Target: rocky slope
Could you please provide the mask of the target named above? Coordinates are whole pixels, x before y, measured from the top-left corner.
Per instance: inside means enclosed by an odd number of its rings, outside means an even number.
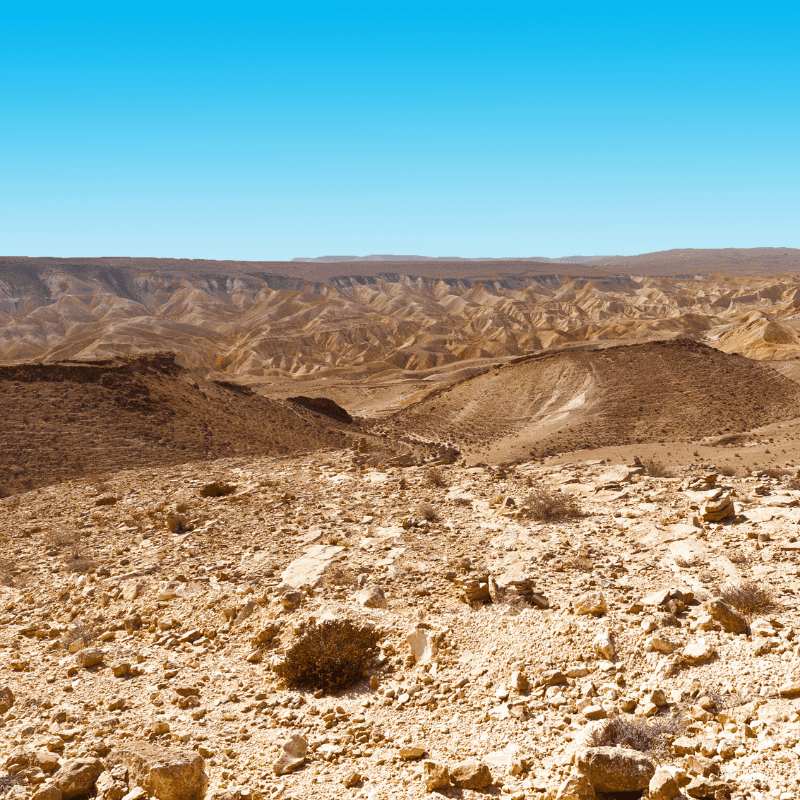
[[[517,359],[431,391],[385,420],[380,429],[395,433],[414,432],[428,439],[449,442],[474,458],[495,462],[636,443],[698,441],[704,438],[739,433],[800,416],[800,387],[797,382],[758,362],[685,339],[665,342],[563,351]]]
[[[800,491],[785,480],[760,475],[730,480],[699,464],[686,466],[673,478],[653,478],[639,467],[593,463],[505,468],[363,466],[367,453],[241,459],[119,473],[103,485],[76,481],[0,501],[4,553],[0,643],[0,745],[10,798],[56,799],[91,789],[101,798],[412,798],[427,797],[590,798],[633,785],[631,796],[670,797],[795,798],[798,794],[800,658],[796,596]],[[356,685],[332,694],[287,686],[280,673],[293,643],[324,619],[347,619],[380,632],[379,646]],[[768,587],[773,602],[743,614],[717,597],[727,584]],[[647,733],[658,753],[619,746],[632,729]],[[543,520],[542,501],[547,497],[577,516]],[[228,486],[228,493],[203,491],[211,482]]]

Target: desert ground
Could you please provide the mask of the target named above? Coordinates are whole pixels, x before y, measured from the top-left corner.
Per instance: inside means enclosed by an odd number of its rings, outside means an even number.
[[[718,798],[788,800],[800,797],[800,562],[800,251],[760,249],[655,253],[627,258],[469,261],[384,256],[254,263],[121,259],[0,259],[0,706],[0,796],[14,800],[270,800],[436,798],[543,800]]]

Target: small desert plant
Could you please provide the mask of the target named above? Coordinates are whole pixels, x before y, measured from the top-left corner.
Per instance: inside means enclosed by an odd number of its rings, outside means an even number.
[[[96,630],[89,628],[81,622],[77,622],[66,630],[59,641],[61,645],[66,651],[75,642],[82,639],[85,645],[96,639],[99,634]]]
[[[735,467],[728,465],[719,468],[717,471],[719,475],[727,477],[735,477],[737,474],[737,470]]]
[[[60,549],[72,545],[75,538],[74,534],[64,531],[49,531],[43,538],[43,543],[47,549]]]
[[[356,582],[356,578],[350,570],[338,564],[328,566],[323,575],[322,585],[329,588],[336,587],[351,586]]]
[[[304,686],[329,692],[346,688],[361,680],[370,662],[381,635],[376,629],[366,626],[361,626],[346,619],[334,619],[312,624],[298,637],[286,653],[282,662],[275,667],[276,673],[290,686]]]
[[[426,471],[425,479],[428,484],[432,486],[442,488],[448,485],[443,472],[437,467],[432,467]]]
[[[423,502],[418,505],[416,511],[417,514],[420,518],[429,522],[434,522],[439,520],[439,515],[435,507],[429,503]]]
[[[83,549],[73,544],[65,556],[65,568],[69,571],[83,573],[97,568],[98,564],[92,557],[91,553],[87,552]]]
[[[522,505],[531,517],[536,520],[545,521],[578,517],[582,515],[581,509],[577,499],[570,495],[559,491],[554,491],[544,488],[537,488],[530,493]]]
[[[763,467],[762,471],[766,477],[773,479],[779,479],[786,476],[790,474],[790,471],[784,468],[770,466],[768,467]]]
[[[674,476],[674,470],[670,467],[655,459],[646,459],[641,463],[647,476],[659,478],[668,478]]]
[[[750,581],[742,581],[721,587],[718,595],[729,604],[749,619],[767,610],[774,605],[774,598],[769,587]]]
[[[605,726],[590,737],[589,746],[597,747],[612,746],[622,746],[653,755],[657,758],[665,756],[668,752],[670,742],[685,730],[685,722],[682,715],[678,713],[667,716],[653,718],[649,720],[624,714],[613,716]]]
[[[202,487],[199,493],[202,498],[214,498],[227,496],[233,494],[236,490],[237,486],[214,481]]]

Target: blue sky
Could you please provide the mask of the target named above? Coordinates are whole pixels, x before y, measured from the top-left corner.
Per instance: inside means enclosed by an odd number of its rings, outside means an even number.
[[[414,253],[430,255],[511,256],[638,253],[677,247],[800,246],[800,65],[796,47],[800,3],[662,3],[280,2],[8,2],[0,1],[0,254],[276,259],[329,254]]]

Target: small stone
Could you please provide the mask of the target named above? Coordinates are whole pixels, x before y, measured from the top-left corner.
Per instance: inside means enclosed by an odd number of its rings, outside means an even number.
[[[474,760],[468,760],[456,764],[450,771],[451,782],[457,787],[461,789],[480,789],[491,785],[493,781],[488,765],[482,762]]]
[[[358,785],[362,780],[362,776],[356,771],[351,771],[345,778],[343,782],[345,788],[352,788]]]
[[[400,758],[406,761],[418,759],[426,754],[426,748],[420,745],[413,745],[409,744],[400,748],[399,753]]]
[[[0,689],[0,714],[4,714],[10,710],[13,706],[15,701],[15,697],[13,692],[10,687],[5,686]]]
[[[79,665],[85,668],[89,668],[100,664],[103,660],[105,654],[104,651],[98,648],[93,648],[89,649],[84,649],[77,653],[76,658]]]
[[[597,720],[604,719],[608,716],[606,711],[600,705],[591,705],[584,708],[583,713],[586,718],[590,720]]]
[[[724,631],[731,633],[740,634],[746,633],[748,626],[746,618],[734,609],[721,598],[714,598],[703,605],[703,611],[718,623]]]
[[[712,644],[702,637],[697,637],[688,643],[684,648],[682,655],[683,660],[687,663],[691,665],[699,664],[709,659],[715,654],[715,650]]]
[[[429,760],[423,762],[423,770],[422,779],[428,792],[445,787],[450,783],[450,774],[446,766],[438,764]]]
[[[607,604],[603,593],[599,591],[595,591],[584,594],[575,601],[575,613],[581,615],[600,615],[607,612]]]
[[[379,586],[375,584],[369,583],[361,590],[357,596],[357,601],[363,606],[368,608],[387,609],[387,601],[383,589]]]
[[[307,740],[301,734],[295,734],[283,744],[280,755],[273,765],[273,772],[277,775],[281,775],[289,773],[303,765],[305,763],[308,746]]]
[[[92,789],[98,777],[103,771],[102,763],[96,758],[76,758],[68,761],[58,770],[53,779],[53,783],[62,793],[64,800],[71,800],[87,793]]]
[[[579,771],[585,774],[595,791],[608,792],[634,792],[647,788],[655,772],[655,768],[650,760],[640,752],[620,747],[590,747],[578,752],[576,756],[576,763]]]
[[[592,643],[593,651],[597,654],[610,661],[614,660],[616,653],[612,638],[611,631],[606,629],[599,632]]]
[[[52,785],[42,785],[32,795],[31,800],[63,800],[63,793],[56,787]]]

